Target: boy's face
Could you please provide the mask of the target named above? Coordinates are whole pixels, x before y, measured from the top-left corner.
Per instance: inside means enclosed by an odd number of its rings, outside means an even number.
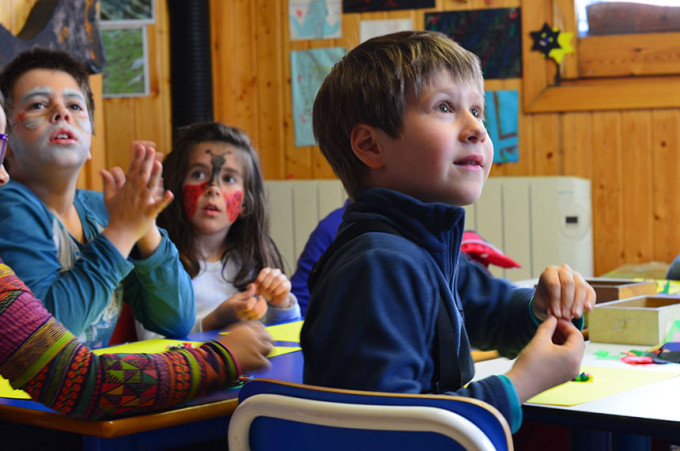
[[[378,185],[408,194],[424,202],[440,202],[460,206],[472,204],[478,199],[491,168],[493,157],[493,145],[483,125],[484,95],[473,82],[463,83],[455,82],[449,73],[443,72],[435,75],[423,88],[418,99],[413,93],[408,96],[404,117],[402,135],[395,140],[378,128],[377,141],[384,151],[383,165],[377,178]]]
[[[37,171],[46,167],[80,169],[90,155],[92,128],[88,113],[86,100],[75,79],[70,75],[61,71],[45,69],[32,69],[18,78],[12,90],[12,104],[10,113],[13,118],[9,142],[12,156],[12,167],[21,172],[29,170]]]
[[[226,233],[242,212],[242,205],[245,182],[244,175],[243,152],[239,149],[222,142],[203,142],[194,146],[189,164],[189,169],[184,180],[182,190],[182,199],[185,213],[187,218],[201,233],[210,235],[220,233]]]

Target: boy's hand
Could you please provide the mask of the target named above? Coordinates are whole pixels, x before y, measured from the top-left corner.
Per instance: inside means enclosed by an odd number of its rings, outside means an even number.
[[[103,232],[126,258],[137,241],[144,237],[151,227],[159,234],[157,246],[160,241],[160,235],[155,226],[155,218],[173,199],[172,193],[167,191],[159,198],[157,193],[161,185],[162,165],[157,159],[155,150],[151,147],[142,145],[136,145],[133,158],[127,174],[117,167],[109,171],[101,170],[103,185],[104,199],[109,215],[109,223]],[[149,246],[140,249],[143,258],[149,255]]]
[[[258,293],[264,297],[268,303],[274,306],[282,308],[288,308],[292,304],[289,298],[289,294],[291,289],[291,284],[288,278],[279,269],[263,268],[258,275],[255,281],[255,285]]]
[[[539,393],[570,380],[578,375],[585,348],[583,335],[571,322],[550,316],[539,327],[534,337],[522,351],[511,369],[505,374],[513,382],[519,398],[522,403]]]
[[[140,258],[146,258],[153,254],[159,246],[162,239],[160,232],[156,226],[155,216],[154,219],[145,233],[136,243]],[[149,148],[153,150],[155,159],[158,163],[161,163],[161,172],[160,176],[155,184],[156,186],[153,193],[154,202],[162,202],[166,193],[164,188],[162,174],[162,161],[164,155],[160,152],[156,151],[156,146],[155,142],[149,141],[133,141],[131,147],[133,155],[136,149],[140,146],[146,149]]]
[[[593,308],[596,300],[595,291],[584,279],[580,273],[572,270],[568,265],[564,264],[558,267],[549,266],[541,275],[533,298],[532,309],[535,316],[542,321],[549,316],[553,315],[558,318],[569,320],[582,317],[584,311],[590,312]]]
[[[265,300],[262,296],[257,296],[255,285],[251,283],[245,292],[235,294],[223,302],[202,320],[202,324],[203,330],[214,330],[223,328],[230,324],[238,322],[252,321],[257,320],[263,317],[267,310],[267,304]]]
[[[263,325],[257,322],[251,322],[233,326],[229,329],[230,333],[226,335],[220,335],[218,341],[228,349],[241,368],[242,373],[246,373],[264,367],[269,367],[272,365],[266,357],[273,349],[272,337]]]

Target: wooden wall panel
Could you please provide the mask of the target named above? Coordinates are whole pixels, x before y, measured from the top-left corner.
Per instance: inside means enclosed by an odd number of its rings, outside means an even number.
[[[619,263],[623,264],[629,261],[649,261],[653,254],[653,212],[651,199],[652,191],[652,161],[650,157],[652,120],[650,111],[625,111],[621,113],[621,131],[622,135],[621,144],[621,210],[622,218],[620,226],[622,233],[622,251],[619,256]]]
[[[611,112],[561,112],[546,114],[519,114],[519,162],[494,165],[491,176],[568,175],[590,178],[592,185],[595,274],[607,272],[623,264],[654,261],[669,262],[680,252],[680,233],[676,232],[680,219],[680,185],[676,180],[680,170],[680,108],[650,110],[629,108]],[[266,179],[306,178],[334,178],[333,173],[317,147],[295,147],[291,105],[290,54],[292,50],[340,46],[350,49],[358,43],[360,21],[365,20],[411,18],[416,29],[424,28],[424,9],[342,15],[342,38],[305,41],[290,41],[287,2],[264,0],[210,0],[211,16],[215,118],[248,132],[260,156]],[[130,141],[135,138],[155,140],[162,151],[169,151],[172,137],[167,8],[164,0],[156,1],[156,23],[148,28],[152,91],[150,96],[130,99],[107,99],[99,103],[104,131],[100,134],[105,152],[97,157],[108,167],[115,165],[128,166]],[[35,0],[1,0],[0,5],[0,22],[15,32],[21,28]],[[433,11],[464,10],[520,6],[520,0],[437,0]],[[487,89],[517,89],[522,96],[535,94],[536,86],[523,86],[520,79],[487,80]],[[574,20],[558,7],[545,13],[524,7],[521,16],[541,21]],[[546,79],[552,77],[539,54],[532,52],[533,58],[523,61],[523,71],[541,69]],[[527,30],[523,30],[523,46],[532,46]],[[95,171],[83,184],[96,186]]]
[[[680,110],[656,110],[651,113],[654,126],[652,133],[651,157],[652,161],[652,196],[647,200],[653,204],[653,225],[654,247],[653,260],[665,262],[670,262],[680,251],[680,233],[678,233],[678,224],[680,224],[680,185],[677,180],[680,173],[680,129]]]
[[[621,161],[621,112],[598,112],[592,115],[593,129],[598,131],[592,135],[593,146],[593,175],[591,188],[592,192],[592,205],[598,216],[593,229],[593,240],[601,251],[595,257],[594,265],[598,274],[598,268],[607,267],[614,261],[620,261],[620,256],[622,252],[623,232],[621,228],[622,192]]]

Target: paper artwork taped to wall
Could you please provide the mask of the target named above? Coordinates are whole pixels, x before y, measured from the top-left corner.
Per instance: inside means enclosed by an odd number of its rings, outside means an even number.
[[[518,151],[518,116],[519,110],[518,91],[512,90],[500,90],[498,91],[486,91],[486,116],[484,121],[487,131],[494,145],[494,163],[501,163],[518,162],[519,158]]]
[[[119,24],[121,23],[141,25],[153,24],[155,22],[154,5],[154,0],[100,0],[100,20],[103,22],[115,23]]]
[[[294,125],[295,145],[299,147],[316,145],[312,129],[312,109],[315,97],[322,83],[334,64],[346,54],[346,49],[339,47],[292,51],[290,55],[292,108]]]
[[[289,0],[290,34],[290,40],[296,40],[327,39],[341,37],[341,0]]]
[[[352,13],[378,11],[386,11],[410,9],[414,9],[433,8],[435,5],[435,0],[343,0],[343,13]]]
[[[455,11],[432,13],[425,13],[425,29],[443,32],[468,50],[476,54],[482,62],[483,71],[485,79],[495,79],[518,78],[522,76],[522,70],[521,19],[520,8],[501,8],[466,11]]]
[[[100,30],[107,57],[103,72],[103,97],[107,98],[118,97],[129,97],[148,96],[150,91],[149,84],[148,57],[146,27],[139,27],[135,28],[116,28]]]
[[[403,31],[413,30],[413,23],[412,19],[395,19],[393,20],[368,20],[360,22],[360,42],[363,42],[374,37],[381,36],[387,34]]]

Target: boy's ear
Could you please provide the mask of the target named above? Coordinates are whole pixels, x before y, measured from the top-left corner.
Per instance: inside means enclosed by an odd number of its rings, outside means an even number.
[[[377,139],[377,128],[366,124],[356,124],[352,130],[350,138],[352,149],[356,156],[371,169],[378,169],[384,166],[383,159],[383,150]]]

